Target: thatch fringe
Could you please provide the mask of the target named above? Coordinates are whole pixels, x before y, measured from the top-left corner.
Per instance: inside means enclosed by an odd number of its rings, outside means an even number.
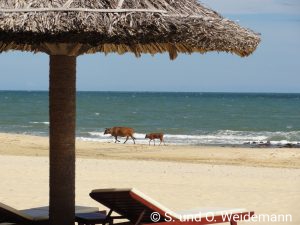
[[[231,21],[223,18],[214,11],[204,7],[194,0],[115,0],[107,1],[101,0],[97,1],[79,0],[55,0],[51,1],[45,0],[0,0],[0,51],[17,50],[49,53],[44,43],[81,43],[79,54],[102,52],[106,54],[113,52],[120,54],[131,52],[138,56],[144,53],[152,54],[168,52],[171,59],[175,59],[178,53],[185,53],[190,54],[194,52],[204,53],[208,51],[220,51],[231,52],[243,56],[251,54],[256,48],[260,40],[259,35],[248,29],[243,28]]]

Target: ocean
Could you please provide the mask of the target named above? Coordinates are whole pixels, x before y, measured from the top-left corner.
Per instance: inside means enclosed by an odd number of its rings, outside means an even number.
[[[77,138],[84,141],[113,142],[113,138],[109,135],[103,135],[104,128],[118,126],[134,127],[137,143],[147,144],[149,142],[144,139],[146,133],[153,132],[164,132],[166,144],[189,145],[222,145],[238,146],[257,145],[286,146],[291,145],[300,146],[300,94],[270,94],[226,93],[165,93],[143,92],[77,92]],[[0,91],[0,132],[37,135],[44,136],[48,135],[49,124],[48,111],[48,92],[30,91]]]

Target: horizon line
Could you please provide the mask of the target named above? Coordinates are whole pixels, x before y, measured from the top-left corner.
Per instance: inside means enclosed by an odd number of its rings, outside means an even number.
[[[300,92],[267,92],[269,91],[263,92],[251,91],[246,92],[234,91],[133,91],[118,91],[114,90],[110,91],[104,90],[78,90],[75,92],[89,92],[116,93],[209,93],[231,94],[300,94]],[[0,92],[49,92],[49,90],[0,90]]]

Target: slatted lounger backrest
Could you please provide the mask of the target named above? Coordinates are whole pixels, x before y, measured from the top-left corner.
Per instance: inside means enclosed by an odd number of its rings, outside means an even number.
[[[125,217],[131,221],[135,223],[136,221],[140,219],[140,222],[148,223],[152,223],[150,215],[154,212],[160,213],[162,217],[161,220],[163,220],[163,217],[167,211],[172,216],[173,212],[159,203],[142,193],[134,189],[100,189],[98,190],[94,190],[89,194],[92,198],[115,212]]]

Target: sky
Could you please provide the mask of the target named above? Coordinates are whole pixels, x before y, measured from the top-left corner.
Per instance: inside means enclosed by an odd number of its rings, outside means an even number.
[[[133,54],[122,55],[112,54],[105,56],[101,53],[81,56],[77,58],[77,90],[82,91],[164,91],[187,92],[253,92],[300,93],[300,0],[201,0],[205,5],[216,10],[225,17],[236,21],[241,25],[249,28],[261,34],[262,41],[255,53],[248,57],[243,58],[227,53],[217,53],[213,52],[204,54],[181,55],[174,61],[170,61],[168,54],[159,54],[154,56],[144,55],[140,58],[135,58]],[[48,90],[49,82],[49,56],[41,53],[37,54],[17,52],[0,53],[0,90]]]

